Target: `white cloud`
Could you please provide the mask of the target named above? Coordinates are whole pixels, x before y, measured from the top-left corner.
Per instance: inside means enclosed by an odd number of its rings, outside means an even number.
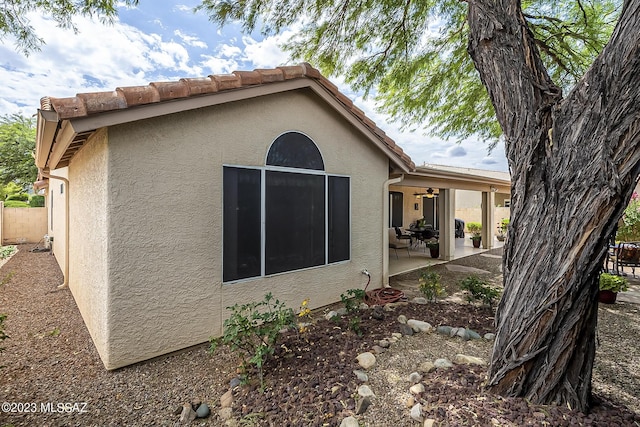
[[[275,66],[287,64],[289,61],[289,54],[284,52],[280,47],[283,43],[289,39],[292,35],[292,31],[286,31],[281,34],[264,38],[262,41],[257,41],[251,37],[246,36],[241,39],[244,44],[244,60],[255,64],[255,68],[272,68]]]
[[[175,30],[173,35],[175,35],[181,39],[187,45],[199,48],[205,49],[208,47],[206,43],[201,40],[197,37],[188,35],[183,32],[179,30]]]

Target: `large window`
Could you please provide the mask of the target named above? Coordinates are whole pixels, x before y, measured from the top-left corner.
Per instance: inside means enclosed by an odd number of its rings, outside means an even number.
[[[270,148],[264,168],[224,166],[224,182],[223,213],[224,227],[223,250],[223,278],[225,282],[324,265],[350,259],[350,177],[325,174],[322,157],[315,143],[306,136],[296,132],[288,132],[276,139]]]

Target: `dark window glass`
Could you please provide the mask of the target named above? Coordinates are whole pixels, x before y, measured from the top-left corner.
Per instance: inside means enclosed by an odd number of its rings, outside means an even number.
[[[261,275],[261,170],[224,167],[224,186],[223,215],[224,226],[223,235],[223,281],[229,281],[252,277]]]
[[[390,227],[403,227],[403,193],[399,192],[390,192],[391,198],[391,204],[390,208],[391,212],[390,218],[391,222]]]
[[[329,263],[348,260],[350,256],[350,185],[349,178],[330,176],[328,179],[328,211],[329,243],[328,251]]]
[[[265,274],[271,274],[316,266],[325,264],[325,176],[317,175],[267,171],[266,176],[265,213]]]
[[[267,158],[267,165],[276,166],[317,170],[324,170],[324,166],[322,156],[314,142],[306,136],[297,132],[288,132],[278,137],[273,143],[269,151]]]

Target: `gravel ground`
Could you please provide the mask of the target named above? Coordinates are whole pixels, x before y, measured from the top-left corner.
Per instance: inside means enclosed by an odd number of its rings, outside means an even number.
[[[210,355],[205,345],[114,371],[104,369],[69,291],[55,289],[62,281],[62,276],[51,254],[28,252],[33,246],[21,244],[19,252],[0,268],[0,313],[7,313],[6,332],[11,338],[4,341],[5,351],[0,356],[0,402],[13,402],[12,412],[0,410],[0,426],[147,426],[172,426],[180,417],[174,412],[185,402],[207,402],[213,411],[209,418],[193,421],[193,425],[225,425],[218,415],[221,395],[229,389],[229,381],[233,378],[240,359],[223,348]],[[449,272],[445,265],[438,265],[439,271],[453,301],[421,306],[414,304],[398,307],[381,321],[366,313],[361,315],[362,338],[350,331],[348,318],[333,323],[322,319],[323,310],[314,313],[316,322],[307,335],[288,334],[266,369],[267,388],[263,394],[258,391],[254,382],[234,389],[233,417],[237,425],[317,425],[338,426],[341,419],[354,413],[356,383],[351,372],[357,368],[355,356],[398,329],[396,318],[400,314],[427,321],[434,325],[468,326],[484,333],[492,329],[492,312],[458,303],[456,283],[467,274]],[[460,366],[426,375],[423,381],[428,391],[414,398],[424,405],[426,417],[436,419],[436,425],[617,425],[640,426],[640,348],[637,343],[640,326],[639,306],[625,303],[600,307],[599,344],[594,373],[593,389],[601,401],[588,416],[570,411],[566,408],[533,406],[520,399],[502,399],[482,391],[486,368]],[[490,343],[482,340],[466,341],[423,333],[402,338],[387,351],[377,356],[378,364],[369,371],[369,385],[376,395],[367,411],[358,417],[361,426],[417,426],[409,417],[408,375],[425,361],[462,353],[489,359]],[[490,271],[486,277],[495,283],[500,283],[500,260],[495,258],[475,256],[453,262]],[[415,273],[394,279],[392,285],[410,296],[417,295]]]

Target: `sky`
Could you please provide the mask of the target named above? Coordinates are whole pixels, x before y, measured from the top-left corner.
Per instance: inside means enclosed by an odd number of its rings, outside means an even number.
[[[256,32],[249,35],[242,34],[240,26],[233,24],[220,28],[210,22],[202,11],[194,15],[193,8],[199,4],[200,0],[141,0],[136,8],[120,8],[118,18],[113,25],[102,24],[95,20],[79,17],[74,18],[78,33],[58,28],[50,19],[33,13],[28,17],[38,36],[44,38],[46,43],[39,51],[26,56],[18,51],[10,38],[0,39],[0,116],[15,114],[30,116],[36,114],[41,97],[74,97],[77,93],[111,91],[118,87],[145,85],[151,82],[174,81],[184,77],[203,77],[213,74],[224,74],[239,70],[249,70],[297,64],[279,46],[295,33],[291,29],[275,36],[264,37]],[[442,139],[428,135],[423,130],[404,131],[387,116],[376,111],[375,100],[353,91],[340,76],[326,76],[409,155],[418,166],[427,163],[490,170],[509,171],[501,142],[489,155],[485,142],[471,138],[463,141]]]

